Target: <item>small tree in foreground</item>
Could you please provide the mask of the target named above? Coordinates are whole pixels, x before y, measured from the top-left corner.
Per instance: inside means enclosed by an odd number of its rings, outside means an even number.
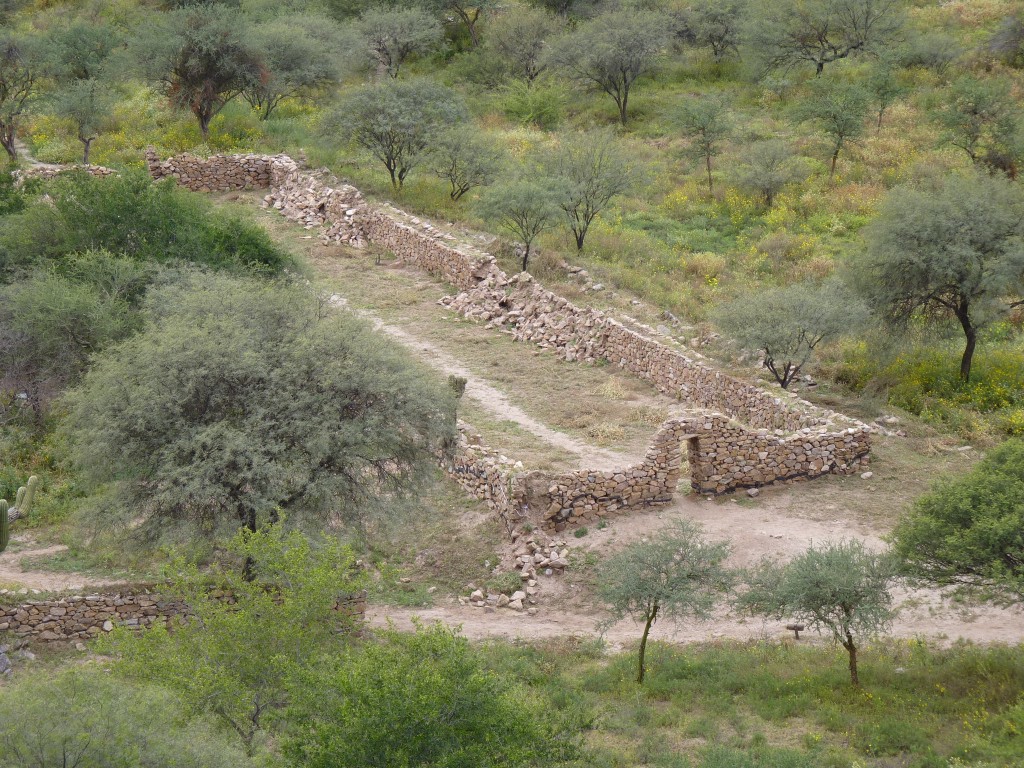
[[[766,559],[749,575],[749,588],[738,600],[738,605],[749,612],[775,619],[793,618],[813,630],[827,632],[848,652],[851,683],[859,686],[857,660],[858,643],[887,631],[895,615],[890,590],[895,574],[891,559],[886,555],[869,552],[860,541],[851,540],[813,546],[784,566]]]
[[[703,619],[710,614],[718,599],[732,587],[733,574],[722,565],[732,548],[728,542],[711,543],[706,540],[699,525],[681,519],[674,525],[656,532],[650,540],[632,544],[603,563],[598,570],[598,595],[610,607],[612,614],[606,626],[628,617],[645,624],[639,649],[637,683],[644,681],[646,647],[651,628],[659,617]]]
[[[115,100],[112,92],[101,81],[91,80],[72,80],[61,87],[53,96],[53,109],[56,115],[69,119],[75,126],[78,140],[83,144],[83,163],[88,165],[92,142],[96,139],[106,123],[110,121]]]
[[[523,246],[522,271],[527,271],[533,242],[540,234],[557,226],[562,214],[558,204],[560,198],[552,183],[541,184],[526,180],[516,180],[490,188],[481,198],[476,208],[483,218],[496,224],[521,242]]]
[[[528,696],[485,668],[470,643],[439,624],[407,633],[390,630],[380,633],[374,642],[347,649],[295,677],[288,719],[294,726],[282,744],[289,764],[306,768],[333,768],[337,766],[431,768],[524,768],[559,765],[577,756],[576,738],[561,731],[550,711],[540,711]]]
[[[834,177],[839,154],[847,144],[853,143],[863,134],[870,98],[868,92],[859,86],[825,79],[821,79],[812,84],[810,96],[799,111],[801,118],[813,121],[828,138],[830,145],[830,179]]]
[[[802,174],[799,160],[791,147],[783,140],[764,140],[752,144],[746,154],[746,161],[736,170],[736,180],[741,187],[762,196],[768,209],[772,207],[776,197],[788,184],[797,180]]]
[[[855,331],[866,322],[868,313],[866,306],[837,284],[818,285],[803,283],[781,288],[771,288],[753,292],[721,306],[714,312],[714,321],[723,332],[735,340],[741,348],[758,351],[764,355],[763,363],[783,389],[787,388],[812,358],[820,345]]]
[[[965,476],[939,483],[916,502],[911,512],[900,521],[892,533],[893,549],[904,573],[917,583],[944,587],[949,586],[1001,603],[1024,603],[1024,445],[1024,440],[1014,439],[993,450]]]
[[[124,630],[114,635],[110,644],[119,655],[118,666],[132,678],[157,682],[178,693],[187,707],[195,714],[213,714],[234,732],[250,755],[268,719],[287,703],[287,680],[328,646],[338,644],[352,628],[352,617],[340,608],[338,601],[363,588],[363,579],[356,569],[352,550],[326,538],[310,541],[298,531],[285,532],[281,523],[254,532],[242,531],[228,543],[227,554],[248,565],[248,569],[222,568],[202,573],[178,560],[172,564],[170,592],[186,602],[194,618],[170,632],[160,623],[140,634]],[[232,604],[211,595],[211,584],[234,595]]]
[[[457,201],[471,189],[492,184],[502,165],[504,156],[500,147],[485,134],[471,127],[460,126],[438,134],[430,151],[432,171],[440,178],[448,182],[450,189],[449,195],[453,201]]]

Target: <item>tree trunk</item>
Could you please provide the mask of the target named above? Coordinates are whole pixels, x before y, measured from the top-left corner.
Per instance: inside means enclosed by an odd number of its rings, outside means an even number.
[[[836,149],[832,156],[831,160],[830,173],[830,180],[834,178],[838,156],[840,150]]]
[[[249,555],[247,555],[243,565],[243,577],[244,581],[249,582],[253,581],[255,577],[255,560]],[[245,523],[244,528],[252,533],[257,532],[257,522],[255,510],[250,510],[245,513]]]
[[[707,176],[709,191],[709,196],[713,196],[713,184],[712,173],[711,154],[706,155],[706,166]]]
[[[973,356],[975,351],[977,339],[977,330],[970,317],[968,304],[965,301],[956,312],[957,317],[961,324],[966,338],[966,345],[962,356],[960,368],[960,380],[968,384],[972,365]]]
[[[17,149],[15,143],[15,133],[13,123],[7,123],[0,121],[0,142],[7,153],[11,161],[17,160]]]
[[[639,649],[638,673],[637,680],[638,684],[642,684],[645,676],[645,662],[646,646],[650,630],[653,624],[656,620],[659,609],[659,603],[655,601],[651,612],[646,622]]]
[[[212,118],[212,114],[204,110],[196,111],[196,113],[204,143],[209,141],[209,128]]]
[[[586,225],[582,225],[573,229],[573,233],[577,248],[578,253],[582,252],[586,235],[587,229]]]
[[[846,636],[846,641],[842,643],[847,650],[849,655],[849,668],[852,685],[859,687],[859,680],[857,664],[857,649],[851,633],[847,631]]]
[[[522,261],[522,271],[525,272],[527,271],[530,254],[531,244],[530,242],[526,242]]]
[[[879,133],[882,126],[884,111],[885,113],[885,107],[881,107],[878,112],[876,128],[876,134]]]
[[[628,95],[628,87],[623,89],[621,97],[617,99],[619,109],[620,121],[622,125],[626,125],[628,117],[627,118]]]
[[[88,138],[81,140],[84,146],[83,159],[83,164],[88,165],[91,145],[93,138]]]
[[[815,61],[816,69],[815,76],[818,77],[822,74],[824,66],[824,61]]]

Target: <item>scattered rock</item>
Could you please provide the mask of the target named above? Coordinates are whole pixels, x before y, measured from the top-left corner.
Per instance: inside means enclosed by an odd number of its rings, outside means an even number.
[[[866,471],[860,475],[861,479],[867,480],[872,478],[874,473],[870,471]]]

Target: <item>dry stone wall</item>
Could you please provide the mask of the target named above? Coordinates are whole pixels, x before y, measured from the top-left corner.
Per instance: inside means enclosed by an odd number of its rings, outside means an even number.
[[[112,631],[116,627],[142,628],[190,615],[187,606],[179,600],[166,597],[148,587],[141,587],[115,593],[72,595],[6,605],[2,602],[15,596],[13,592],[0,596],[0,633],[9,632],[18,638],[46,642],[61,642],[87,640]],[[365,593],[338,601],[337,609],[359,622],[364,619],[366,606]],[[231,593],[221,592],[213,595],[230,603]]]
[[[428,223],[388,206],[369,206],[356,189],[341,183],[323,171],[306,171],[286,156],[215,156],[204,160],[187,155],[161,162],[150,154],[149,165],[154,177],[172,176],[190,189],[206,190],[269,186],[265,203],[309,228],[318,228],[326,241],[376,246],[456,287],[459,293],[442,301],[452,310],[550,350],[571,361],[609,361],[652,383],[661,391],[702,412],[689,418],[669,420],[659,430],[643,463],[614,472],[579,471],[563,475],[517,472],[514,462],[463,437],[461,450],[446,469],[458,482],[497,511],[511,532],[524,520],[559,529],[626,509],[670,500],[675,491],[686,455],[692,489],[707,495],[824,475],[859,471],[868,461],[871,431],[867,425],[787,396],[778,396],[752,383],[727,375],[669,345],[598,310],[580,307],[540,286],[527,273],[508,277],[492,257]]]

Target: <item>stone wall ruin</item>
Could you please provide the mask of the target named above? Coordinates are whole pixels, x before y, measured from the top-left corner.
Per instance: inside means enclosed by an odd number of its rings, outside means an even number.
[[[688,463],[691,487],[700,494],[715,494],[837,473],[858,473],[868,462],[871,429],[865,424],[790,396],[777,396],[756,385],[728,375],[641,330],[601,311],[576,305],[546,289],[526,273],[509,276],[498,267],[494,257],[417,218],[386,205],[369,205],[357,190],[322,171],[307,171],[286,156],[237,155],[202,158],[186,155],[163,161],[148,153],[147,158],[153,178],[172,177],[191,190],[206,191],[268,187],[264,203],[310,229],[317,229],[323,241],[375,246],[455,287],[459,291],[441,302],[451,310],[552,351],[570,361],[608,360],[695,409],[692,416],[673,418],[662,425],[642,463],[613,472],[581,471],[559,474],[519,471],[516,464],[463,435],[457,456],[445,467],[454,479],[497,512],[511,533],[526,524],[560,530],[632,508],[669,501],[676,491],[684,460]]]

